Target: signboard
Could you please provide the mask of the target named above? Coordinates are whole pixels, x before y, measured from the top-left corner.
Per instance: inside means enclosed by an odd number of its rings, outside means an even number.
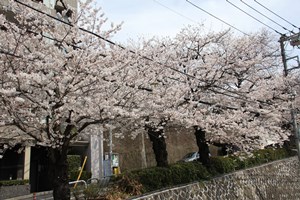
[[[119,154],[112,154],[112,167],[119,167]]]

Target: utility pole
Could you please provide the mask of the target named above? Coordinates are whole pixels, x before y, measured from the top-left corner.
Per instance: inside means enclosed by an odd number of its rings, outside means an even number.
[[[296,116],[297,116],[295,112],[295,109],[293,103],[291,105],[291,116],[293,124],[293,130],[295,137],[296,142],[296,146],[298,154],[298,158],[300,162],[300,148],[299,133],[297,121]]]
[[[279,40],[281,52],[282,59],[284,70],[283,70],[285,78],[286,76],[287,78],[289,70],[300,68],[299,59],[299,57],[297,56],[292,57],[288,58],[286,57],[285,48],[285,42],[289,41],[291,46],[299,46],[300,44],[300,33],[298,33],[287,37],[286,35],[282,35]],[[292,91],[292,95],[291,112],[291,118],[293,126],[293,133],[295,137],[295,141],[298,155],[299,162],[300,160],[300,142],[298,126],[297,121],[297,113],[294,111],[296,110],[294,106],[295,97],[296,97],[295,91]],[[288,69],[287,62],[288,60],[295,59],[293,58],[297,58],[297,63],[298,65],[290,69]]]
[[[281,54],[284,70],[284,76],[287,76],[289,71],[293,70],[294,69],[299,69],[300,67],[299,56],[287,57],[285,51],[285,42],[290,42],[290,45],[294,47],[296,46],[300,46],[300,32],[298,33],[292,33],[294,34],[290,36],[282,35],[279,40],[281,52]],[[295,60],[296,58],[297,64],[297,65],[291,68],[288,68],[287,62],[290,60]]]
[[[284,43],[286,40],[286,35],[285,37],[284,35],[280,37],[279,44],[280,42],[281,55],[284,69],[283,73],[284,71],[284,74],[285,78],[288,74],[287,62],[285,50]]]

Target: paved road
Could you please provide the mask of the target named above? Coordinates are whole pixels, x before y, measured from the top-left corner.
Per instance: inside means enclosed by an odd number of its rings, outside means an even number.
[[[35,200],[33,199],[38,200],[53,200],[52,191],[45,191],[47,192],[34,193],[27,195],[16,197],[8,199],[5,200]]]
[[[34,193],[28,195],[17,197],[12,198],[8,199],[4,199],[7,200],[52,200],[54,199],[52,195],[52,191],[45,191],[47,192],[42,192],[34,194]],[[71,197],[71,200],[75,200],[75,198],[73,197]]]

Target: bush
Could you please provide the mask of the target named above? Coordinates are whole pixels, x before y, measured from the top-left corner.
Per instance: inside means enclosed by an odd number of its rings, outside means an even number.
[[[171,174],[170,173],[171,181],[172,179],[171,185],[175,185],[180,184],[192,182],[194,181],[205,180],[209,179],[211,176],[205,167],[199,162],[195,161],[196,162],[188,162],[178,163],[170,166],[170,170]]]
[[[74,181],[78,179],[77,178],[80,172],[81,164],[81,156],[79,155],[68,155],[67,160],[68,158],[69,173],[69,177],[70,181]],[[85,180],[85,181],[91,178],[91,172],[90,172],[83,170],[82,174],[81,175],[80,180]]]
[[[124,175],[130,179],[135,180],[139,183],[143,185],[143,192],[156,190],[162,188],[191,182],[196,181],[205,180],[209,179],[210,175],[206,168],[202,164],[198,162],[192,162],[186,163],[182,162],[184,163],[179,163],[172,165],[166,168],[158,167],[148,168],[146,169],[133,171]]]
[[[74,181],[77,180],[78,176],[80,172],[80,170],[72,170],[74,171],[69,171],[69,179],[70,181]],[[85,181],[91,178],[91,172],[86,171],[84,170],[81,175],[80,180],[85,180]]]
[[[201,163],[196,161],[192,162],[182,162],[171,165],[165,168],[159,167],[154,167],[145,169],[137,170],[119,175],[115,179],[117,186],[114,192],[124,195],[126,194],[133,195],[139,194],[141,192],[148,192],[168,187],[197,181],[206,180],[213,176],[232,172],[239,169],[243,169],[283,158],[290,156],[289,152],[285,149],[281,148],[276,149],[270,148],[254,151],[251,156],[247,155],[242,155],[238,156],[236,155],[211,157],[211,164],[209,168],[204,167]]]
[[[235,156],[237,155],[232,155],[227,158],[229,158],[234,162],[230,163],[233,165],[234,169],[235,170],[239,169],[243,169],[255,166],[269,162],[281,159],[288,157],[292,155],[289,151],[283,148],[265,148],[267,149],[262,149],[253,151],[251,155],[244,155]],[[224,163],[221,165],[228,165],[228,163]],[[224,173],[227,173],[231,171],[229,171],[224,171]],[[221,171],[218,172],[222,173]]]
[[[97,184],[92,183],[94,184],[89,184],[88,187],[83,190],[83,193],[86,199],[95,199],[99,198],[102,193],[103,193],[103,189]]]
[[[4,180],[0,181],[0,186],[7,186],[20,185],[24,185],[29,183],[29,180],[27,179],[23,180]]]
[[[233,171],[237,168],[238,164],[235,160],[230,157],[226,157],[218,156],[216,157],[212,157],[211,160],[211,165],[210,172],[214,175],[228,173]]]
[[[126,176],[122,176],[120,180],[118,181],[118,185],[116,189],[117,191],[118,189],[122,192],[121,193],[133,195],[138,195],[142,194],[143,188],[142,184],[141,184],[136,180],[132,179],[125,175]]]
[[[67,158],[69,171],[73,171],[80,170],[81,164],[81,156],[79,155],[68,155]]]
[[[263,149],[254,151],[254,153],[253,153],[257,163],[258,164],[264,163],[280,159],[287,157],[288,157],[289,154],[288,151],[282,148],[275,149],[271,148],[266,148],[268,149]]]

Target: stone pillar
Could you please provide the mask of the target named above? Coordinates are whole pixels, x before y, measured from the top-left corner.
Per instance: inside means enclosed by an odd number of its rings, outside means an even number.
[[[90,164],[92,176],[92,178],[96,178],[101,179],[99,178],[103,177],[103,136],[101,132],[99,135],[91,135],[90,140],[90,153],[89,151],[90,157]]]
[[[31,151],[31,147],[25,147],[24,164],[24,172],[23,179],[29,179],[30,175],[30,167]]]
[[[141,149],[142,147],[141,152],[142,164],[142,168],[147,168],[147,160],[145,146],[144,132],[142,132],[141,135],[141,142],[142,146]]]

